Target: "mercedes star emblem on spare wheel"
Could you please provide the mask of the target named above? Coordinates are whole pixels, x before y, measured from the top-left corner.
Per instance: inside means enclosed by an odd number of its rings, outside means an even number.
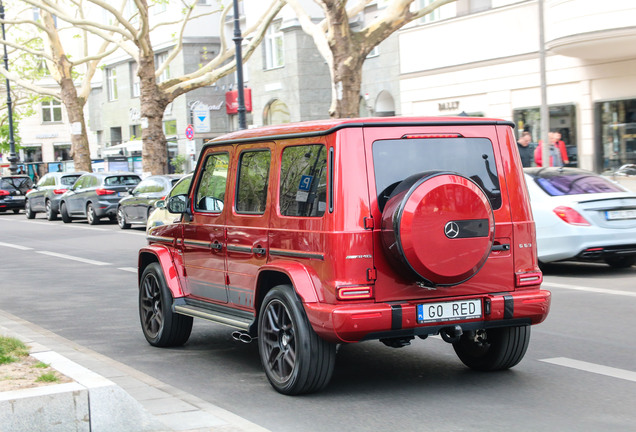
[[[453,221],[449,221],[451,222],[447,222],[444,228],[444,232],[447,237],[451,239],[456,238],[459,234],[459,227],[457,223]]]

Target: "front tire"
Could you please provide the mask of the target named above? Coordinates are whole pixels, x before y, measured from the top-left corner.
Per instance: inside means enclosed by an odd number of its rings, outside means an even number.
[[[30,205],[30,201],[27,199],[25,202],[25,214],[27,219],[34,219],[36,215],[35,212],[33,212]]]
[[[470,331],[463,334],[458,341],[453,343],[453,347],[460,360],[471,369],[482,371],[491,371],[508,369],[518,364],[525,355],[530,339],[530,326],[516,326],[514,327],[503,327],[484,330]]]
[[[95,225],[99,224],[100,221],[98,217],[96,216],[94,208],[92,203],[88,203],[87,206],[86,210],[86,214],[87,220],[90,225]]]
[[[66,204],[67,203],[64,202],[60,203],[60,214],[63,222],[66,223],[70,223],[72,220],[67,210]]]
[[[271,289],[265,297],[260,310],[258,333],[258,341],[260,357],[268,379],[274,389],[283,394],[290,395],[315,392],[324,388],[330,381],[335,366],[336,346],[320,338],[313,330],[291,285],[280,285]]]
[[[152,346],[161,347],[180,346],[186,343],[190,336],[194,318],[174,313],[172,309],[172,296],[166,284],[162,269],[158,263],[151,263],[145,269],[142,275],[139,292],[139,310],[141,326],[146,339]]]
[[[56,220],[57,218],[57,213],[52,209],[52,205],[50,200],[46,200],[45,204],[46,216],[47,220],[52,221]]]
[[[124,214],[123,210],[120,206],[117,210],[117,215],[116,213],[117,218],[117,222],[121,230],[122,229],[128,229],[132,226],[130,224],[126,222],[125,214]]]

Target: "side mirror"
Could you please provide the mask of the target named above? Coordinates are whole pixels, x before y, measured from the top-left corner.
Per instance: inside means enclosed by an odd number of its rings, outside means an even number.
[[[169,198],[167,202],[167,208],[170,213],[175,213],[182,214],[187,212],[188,205],[188,198],[186,194],[180,194]]]

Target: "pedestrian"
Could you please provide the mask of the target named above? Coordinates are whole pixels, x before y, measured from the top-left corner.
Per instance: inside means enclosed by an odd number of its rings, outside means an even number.
[[[523,131],[520,137],[517,141],[518,150],[520,155],[523,167],[532,167],[532,156],[533,158],[532,149],[530,146],[532,139],[531,133],[528,131]]]
[[[549,132],[548,136],[549,140],[549,145],[550,161],[549,166],[557,167],[561,167],[569,163],[569,161],[565,144],[561,139],[561,132],[554,130]],[[535,149],[534,156],[537,166],[543,166],[542,161],[542,141],[539,141],[537,148]]]

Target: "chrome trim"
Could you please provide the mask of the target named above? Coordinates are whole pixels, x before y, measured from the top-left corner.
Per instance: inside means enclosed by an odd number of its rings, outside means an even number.
[[[192,240],[188,239],[184,239],[183,242],[184,245],[195,246],[202,246],[208,248],[212,247],[211,246],[211,242],[209,241]]]
[[[173,237],[166,237],[160,236],[148,235],[147,238],[148,241],[165,242],[171,243],[176,239]]]
[[[226,247],[227,251],[240,252],[248,253],[252,253],[252,248],[248,246],[241,246],[231,245],[227,244]]]

